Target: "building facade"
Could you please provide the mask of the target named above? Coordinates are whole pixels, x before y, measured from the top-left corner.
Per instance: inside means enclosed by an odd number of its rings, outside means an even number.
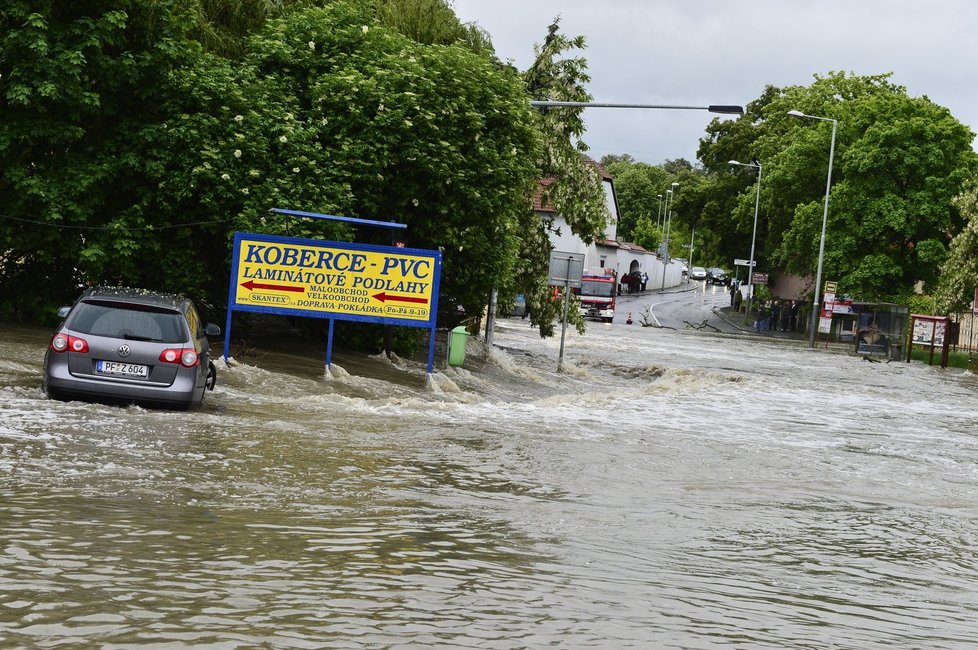
[[[552,221],[553,227],[550,237],[552,249],[560,252],[584,254],[585,258],[585,273],[614,275],[617,279],[628,273],[645,273],[648,277],[647,289],[677,286],[683,281],[682,264],[674,261],[666,264],[655,254],[634,243],[622,241],[617,235],[617,227],[620,217],[613,179],[609,173],[595,161],[588,161],[601,175],[607,207],[607,221],[604,237],[587,242],[571,233],[565,218],[543,200],[547,190],[552,183],[552,179],[541,179],[534,201],[534,209]]]

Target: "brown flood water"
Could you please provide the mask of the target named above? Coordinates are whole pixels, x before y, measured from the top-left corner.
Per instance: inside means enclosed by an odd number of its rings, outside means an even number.
[[[0,325],[0,647],[418,648],[656,647],[661,648],[969,648],[978,640],[978,446],[976,378],[968,373],[903,363],[877,364],[784,343],[697,332],[594,324],[585,337],[568,336],[564,373],[555,372],[559,340],[543,341],[520,319],[503,319],[488,360],[473,340],[463,369],[440,369],[426,389],[423,363],[337,354],[333,360],[349,372],[323,378],[323,352],[300,342],[288,349],[242,349],[199,411],[180,413],[47,400],[40,389],[41,360],[49,331]]]

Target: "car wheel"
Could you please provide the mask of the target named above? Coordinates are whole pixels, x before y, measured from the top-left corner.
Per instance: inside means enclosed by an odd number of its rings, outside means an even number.
[[[209,360],[208,363],[208,367],[205,382],[205,386],[206,390],[214,391],[213,390],[216,384],[217,378],[217,372],[216,367],[213,362]]]
[[[45,388],[44,391],[48,398],[52,400],[59,401],[70,401],[65,395],[58,391],[54,389],[50,388]]]

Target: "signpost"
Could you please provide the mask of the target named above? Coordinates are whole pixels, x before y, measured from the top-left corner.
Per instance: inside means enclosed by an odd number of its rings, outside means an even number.
[[[833,293],[825,293],[823,296],[823,305],[821,311],[819,320],[818,333],[827,334],[831,334],[832,315],[834,311],[837,296]]]
[[[581,288],[585,254],[553,251],[551,255],[548,275],[550,284],[556,286],[564,286],[564,299],[561,340],[558,363],[558,373],[561,369],[564,353],[564,347],[569,307],[569,295],[571,287]]]
[[[822,308],[819,316],[818,333],[827,334],[831,333],[832,316],[836,309],[837,295],[836,295],[838,283],[834,281],[826,281],[824,285],[823,299]]]
[[[550,285],[567,286],[574,288],[581,288],[584,265],[585,254],[555,251],[551,253],[548,276]]]
[[[754,260],[734,259],[734,266],[740,266],[755,267],[758,261]]]
[[[225,362],[229,355],[231,315],[234,310],[329,319],[326,365],[330,365],[335,319],[428,328],[430,332],[428,374],[432,372],[441,259],[439,251],[315,240],[238,232],[234,239],[224,351]]]

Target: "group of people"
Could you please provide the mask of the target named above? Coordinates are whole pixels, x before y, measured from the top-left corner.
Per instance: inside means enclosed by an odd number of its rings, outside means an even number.
[[[743,294],[740,290],[741,284],[740,280],[733,278],[728,285],[728,290],[730,294],[730,306],[739,313],[743,298]]]
[[[755,332],[775,331],[788,332],[797,332],[799,306],[798,301],[779,300],[775,298],[767,301],[759,301],[756,306],[755,317]]]
[[[648,280],[648,275],[644,272],[635,271],[623,274],[619,279],[619,294],[624,293],[635,293],[641,291],[646,291]]]

